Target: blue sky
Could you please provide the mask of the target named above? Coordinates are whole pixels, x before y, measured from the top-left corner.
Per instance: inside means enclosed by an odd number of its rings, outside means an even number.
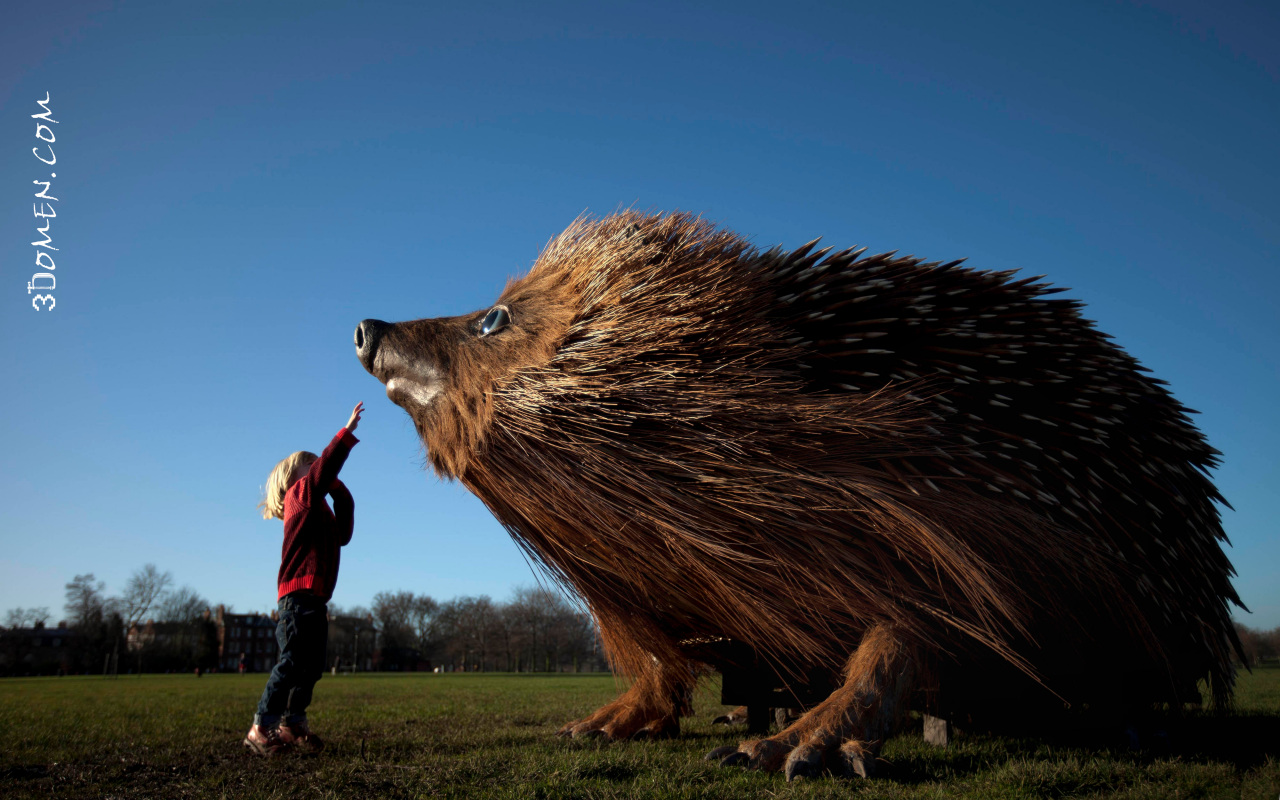
[[[484,308],[577,214],[626,208],[697,211],[767,246],[824,240],[1050,276],[1192,408],[1225,462],[1215,478],[1235,509],[1224,514],[1248,625],[1280,626],[1280,481],[1278,247],[1280,17],[1274,4],[1071,3],[723,4],[693,10],[681,4],[353,4],[312,3],[79,3],[7,7],[0,35],[0,334],[6,406],[0,422],[0,609],[48,605],[60,619],[66,581],[90,571],[118,592],[131,572],[149,561],[212,600],[246,611],[273,607],[281,528],[254,511],[270,467],[293,449],[321,449],[359,399],[368,409],[343,477],[357,498],[357,537],[345,551],[335,603],[367,604],[380,589],[502,597],[535,577],[505,532],[466,490],[430,477],[410,422],[355,360],[351,332],[362,317],[398,320]],[[54,173],[57,309],[35,313],[26,290],[33,263],[32,181]],[[34,114],[48,91],[55,124],[55,167],[37,162]]]

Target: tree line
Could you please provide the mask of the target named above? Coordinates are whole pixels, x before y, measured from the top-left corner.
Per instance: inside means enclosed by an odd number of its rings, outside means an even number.
[[[407,670],[430,669],[477,671],[595,671],[608,669],[591,615],[558,593],[542,587],[521,587],[506,602],[496,602],[487,596],[465,596],[443,601],[409,591],[379,592],[369,608],[330,606],[330,637],[327,663],[360,669]],[[174,589],[172,575],[148,564],[134,572],[118,595],[107,595],[105,584],[91,573],[76,576],[65,587],[65,617],[57,628],[50,628],[48,607],[9,609],[0,632],[0,674],[91,673],[141,671],[179,671],[216,666],[219,654],[218,632],[210,603],[189,585]],[[1259,631],[1236,622],[1248,667],[1280,663],[1280,628]],[[165,628],[165,636],[128,645],[128,632],[152,620]]]
[[[509,602],[494,602],[489,596],[460,597],[442,602],[407,591],[377,593],[368,614],[379,633],[383,663],[387,669],[412,669],[426,663],[450,670],[479,671],[595,671],[607,669],[597,632],[590,615],[558,593],[539,586],[517,588]]]
[[[1280,627],[1267,631],[1252,629],[1237,622],[1235,626],[1244,651],[1246,665],[1252,667],[1267,664],[1280,664]]]
[[[370,608],[330,606],[330,639],[326,664],[347,668],[397,670],[599,671],[607,668],[591,616],[560,594],[542,587],[517,588],[509,601],[496,602],[486,595],[438,601],[428,595],[404,591],[377,593]],[[219,634],[212,605],[191,586],[173,587],[172,575],[148,564],[134,572],[118,595],[110,595],[92,573],[79,575],[65,585],[65,618],[53,629],[48,607],[9,609],[0,632],[0,674],[107,673],[207,670],[219,664],[219,649]],[[147,630],[164,632],[152,638],[139,635]]]
[[[148,564],[134,572],[118,595],[107,595],[105,582],[98,581],[92,573],[77,575],[65,587],[64,618],[55,629],[49,626],[50,613],[47,607],[9,609],[6,613],[0,655],[0,674],[92,673],[131,671],[145,667],[150,671],[192,669],[217,658],[217,636],[213,623],[208,617],[209,602],[189,585],[174,589],[172,575]],[[153,648],[152,652],[130,651],[126,639],[129,629],[153,621],[171,626],[174,635],[166,637],[163,648]]]

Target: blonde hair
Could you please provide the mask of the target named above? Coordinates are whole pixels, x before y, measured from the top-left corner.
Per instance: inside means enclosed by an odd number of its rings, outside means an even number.
[[[313,453],[306,451],[297,451],[277,463],[269,475],[265,490],[265,497],[258,505],[264,519],[283,518],[283,501],[286,493],[291,484],[291,477],[299,464],[314,462],[318,457]]]

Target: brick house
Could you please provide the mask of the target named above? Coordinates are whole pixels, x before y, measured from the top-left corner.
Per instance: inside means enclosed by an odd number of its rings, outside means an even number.
[[[215,615],[218,645],[218,657],[217,666],[220,671],[236,671],[240,662],[240,656],[244,654],[247,671],[261,672],[270,671],[277,661],[278,647],[275,635],[277,618],[277,612],[273,611],[270,615],[254,613],[246,614],[235,614],[227,612],[224,605],[218,605]]]
[[[181,637],[188,627],[186,624],[177,622],[163,622],[157,623],[152,620],[147,620],[145,624],[132,624],[126,634],[126,649],[131,652],[153,646],[165,646],[170,644]]]

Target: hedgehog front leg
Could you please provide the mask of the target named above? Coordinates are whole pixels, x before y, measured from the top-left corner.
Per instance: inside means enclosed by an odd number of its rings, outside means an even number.
[[[692,662],[660,663],[655,661],[651,668],[639,675],[630,687],[612,702],[602,707],[586,718],[568,723],[556,733],[561,736],[602,736],[611,740],[646,738],[664,738],[678,735],[680,730],[679,717],[689,713],[697,675]]]
[[[847,664],[842,686],[787,728],[772,737],[744,742],[738,747],[719,748],[708,754],[707,759],[720,759],[723,766],[748,766],[768,771],[784,769],[787,779],[818,775],[824,766],[838,773],[868,777],[874,770],[874,762],[885,739],[897,729],[905,711],[904,703],[914,679],[916,658],[885,625],[869,629]]]

